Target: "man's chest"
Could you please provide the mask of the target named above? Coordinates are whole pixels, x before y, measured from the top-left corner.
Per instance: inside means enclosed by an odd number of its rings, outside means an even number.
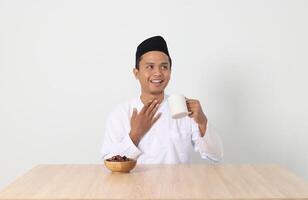
[[[191,128],[187,122],[186,124],[184,120],[181,121],[172,119],[162,115],[162,116],[151,128],[148,132],[144,135],[139,144],[139,148],[143,149],[144,150],[153,150],[157,151],[157,149],[167,149],[171,147],[178,146],[183,146],[183,147],[189,144],[191,144],[191,135],[192,133]]]

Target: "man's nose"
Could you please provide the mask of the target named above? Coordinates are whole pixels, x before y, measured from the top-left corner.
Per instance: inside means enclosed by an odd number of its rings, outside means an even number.
[[[154,74],[155,75],[162,75],[162,71],[160,67],[158,67],[154,68],[154,72],[153,70]]]

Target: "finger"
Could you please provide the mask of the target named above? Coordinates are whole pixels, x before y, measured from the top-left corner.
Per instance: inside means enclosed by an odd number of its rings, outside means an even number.
[[[140,112],[141,113],[145,113],[147,109],[151,104],[153,100],[150,101],[144,105]]]
[[[133,112],[131,118],[131,124],[132,122],[136,117],[137,115],[137,109],[135,108],[133,108]]]
[[[188,105],[190,101],[191,100],[185,97],[186,103]]]
[[[198,105],[200,103],[197,101],[187,101],[186,104],[189,105]]]
[[[193,118],[194,114],[194,112],[189,112],[188,116],[191,118]]]
[[[200,104],[198,103],[195,103],[191,104],[187,104],[187,107],[192,109],[201,110],[202,108]]]
[[[131,118],[131,122],[134,121],[137,115],[137,109],[135,108],[134,107],[133,112]]]
[[[149,113],[150,118],[153,118],[156,113],[158,109],[160,104],[158,102],[152,110],[150,114]]]
[[[192,102],[191,102],[189,102],[185,103],[189,106],[194,106],[199,104]]]
[[[188,105],[187,108],[193,110],[200,110],[200,106],[196,105]]]
[[[148,115],[149,116],[150,115],[152,111],[158,103],[159,102],[155,99],[154,99],[151,104],[147,109],[145,112],[147,116]]]
[[[187,103],[186,105],[188,109],[192,108],[193,107],[192,104]]]
[[[193,99],[185,97],[186,100],[189,101],[199,101],[197,99]]]
[[[159,119],[162,114],[163,113],[159,113],[153,118],[152,123],[152,125]]]
[[[188,106],[198,105],[196,103],[191,101],[187,101],[186,104]]]
[[[187,104],[187,107],[191,107],[194,108],[201,107],[197,104]]]

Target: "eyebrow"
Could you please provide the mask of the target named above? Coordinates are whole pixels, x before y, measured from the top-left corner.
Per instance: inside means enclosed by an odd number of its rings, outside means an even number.
[[[147,62],[144,64],[156,64],[152,62],[151,62]],[[163,64],[170,64],[167,62],[164,62],[160,63],[160,65]]]

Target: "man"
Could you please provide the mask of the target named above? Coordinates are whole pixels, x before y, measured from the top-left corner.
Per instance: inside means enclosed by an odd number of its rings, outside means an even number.
[[[219,137],[209,130],[208,121],[198,100],[191,99],[187,99],[187,105],[190,115],[181,119],[172,119],[166,100],[168,96],[164,92],[170,79],[172,63],[165,40],[160,36],[155,36],[145,40],[137,47],[135,68],[133,70],[134,75],[141,85],[141,96],[127,103],[121,105],[111,112],[107,119],[105,135],[103,145],[101,152],[104,159],[109,158],[115,155],[119,155],[137,159],[137,163],[150,164],[162,164],[185,163],[190,162],[190,149],[193,147],[195,151],[199,152],[202,158],[207,159],[213,162],[219,162],[222,157],[222,145]]]

